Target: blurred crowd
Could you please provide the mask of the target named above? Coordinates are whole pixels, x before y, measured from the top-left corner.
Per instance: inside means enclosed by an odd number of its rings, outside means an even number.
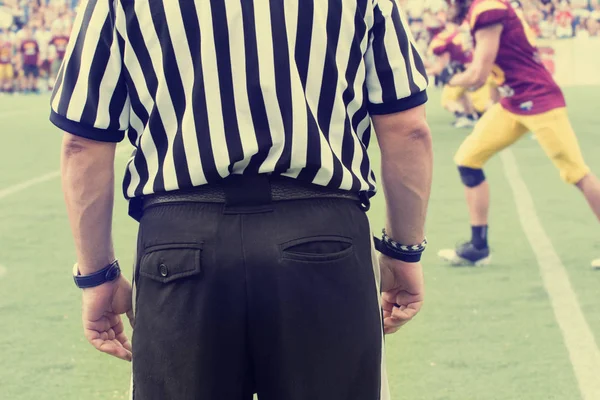
[[[600,37],[600,0],[514,0],[522,10],[527,21],[539,38],[548,39],[579,38]],[[414,35],[420,45],[421,50],[426,49],[431,38],[444,29],[446,22],[446,5],[445,0],[400,0],[405,10]]]
[[[539,37],[546,38],[562,38],[600,36],[600,0],[572,0],[568,1],[562,0],[541,0],[533,2],[532,6],[527,9],[526,15],[531,27],[535,30]]]
[[[64,56],[72,24],[75,17],[75,8],[79,0],[0,0],[0,92],[11,92],[26,93],[50,90]],[[600,37],[600,0],[515,0],[523,11],[526,19],[530,26],[540,38],[551,39]],[[421,51],[425,52],[432,37],[443,30],[446,24],[446,0],[399,0],[405,11],[414,35]]]
[[[73,21],[75,17],[75,6],[78,0],[0,0],[0,91],[4,93],[37,93],[51,89],[65,54]]]

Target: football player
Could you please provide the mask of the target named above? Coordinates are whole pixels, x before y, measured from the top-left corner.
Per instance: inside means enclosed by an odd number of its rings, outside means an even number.
[[[490,262],[490,251],[488,245],[488,224],[489,188],[483,170],[485,163],[496,153],[515,142],[529,131],[533,132],[541,146],[560,172],[561,178],[580,189],[596,215],[600,220],[600,182],[590,171],[584,160],[576,137],[569,120],[562,92],[542,63],[535,44],[535,36],[525,21],[522,13],[509,0],[448,0],[453,18],[458,23],[467,22],[475,39],[474,59],[465,72],[456,74],[448,83],[452,86],[471,88],[482,86],[496,65],[501,74],[501,85],[499,89],[502,96],[500,103],[495,105],[479,120],[472,133],[461,145],[455,156],[455,160],[466,191],[466,198],[469,210],[472,234],[471,240],[453,249],[440,251],[439,256],[453,265],[482,265]]]
[[[39,76],[40,58],[40,47],[30,28],[26,26],[23,30],[24,37],[21,43],[20,48],[23,72],[23,84],[22,84],[24,92],[38,93],[37,81]]]
[[[6,93],[12,93],[13,87],[13,81],[14,71],[13,66],[14,50],[14,45],[7,35],[3,31],[0,34],[0,91]]]
[[[50,46],[54,47],[54,57],[51,62],[50,75],[49,84],[52,85],[58,75],[59,70],[62,63],[68,46],[69,38],[66,32],[66,29],[61,27],[61,29],[57,29],[50,42]]]

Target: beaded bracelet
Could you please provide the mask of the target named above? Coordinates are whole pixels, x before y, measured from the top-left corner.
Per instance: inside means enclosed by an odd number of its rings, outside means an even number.
[[[382,229],[382,239],[375,238],[375,248],[383,254],[391,258],[406,262],[416,262],[420,261],[422,254],[426,248],[428,242],[426,238],[419,244],[415,245],[404,245],[395,241],[389,237],[384,229]]]

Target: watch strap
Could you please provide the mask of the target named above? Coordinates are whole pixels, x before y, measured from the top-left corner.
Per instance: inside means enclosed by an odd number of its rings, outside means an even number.
[[[114,281],[120,276],[121,272],[118,260],[117,260],[98,271],[94,273],[87,275],[80,275],[77,264],[75,264],[74,269],[74,279],[76,286],[82,289],[96,287],[108,282]]]

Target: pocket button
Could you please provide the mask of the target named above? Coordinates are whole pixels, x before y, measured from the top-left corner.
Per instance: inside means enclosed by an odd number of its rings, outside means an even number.
[[[164,263],[161,263],[159,266],[159,272],[162,277],[167,277],[169,273],[168,268]]]

